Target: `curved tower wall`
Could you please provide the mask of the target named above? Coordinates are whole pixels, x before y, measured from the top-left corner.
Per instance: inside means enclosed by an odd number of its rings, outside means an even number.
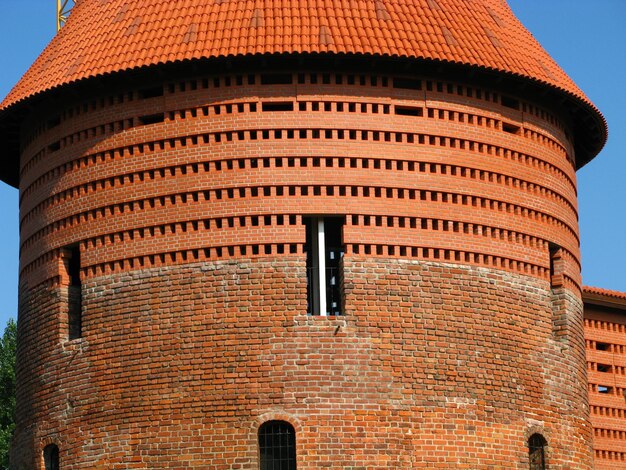
[[[94,92],[89,99],[48,104],[50,111],[31,115],[24,127],[20,168],[21,259],[17,433],[13,448],[14,468],[43,468],[42,449],[51,442],[59,446],[63,468],[184,468],[258,468],[257,429],[267,419],[288,420],[296,430],[298,468],[528,468],[527,438],[536,431],[546,437],[549,468],[592,468],[583,342],[575,174],[569,130],[559,116],[530,101],[484,87],[426,77],[362,73],[252,72],[211,75]],[[338,216],[342,222],[342,314],[336,317],[307,316],[306,217]],[[82,335],[70,340],[68,313],[72,295],[70,259],[79,249]]]

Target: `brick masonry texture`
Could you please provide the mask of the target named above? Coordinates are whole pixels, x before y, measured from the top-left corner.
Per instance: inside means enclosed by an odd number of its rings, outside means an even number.
[[[590,412],[594,435],[595,468],[599,470],[621,469],[626,465],[626,428],[623,423],[626,412],[625,396],[626,386],[625,372],[626,368],[626,294],[591,288],[584,288],[584,309],[587,364],[589,379],[589,394]]]
[[[16,449],[22,449],[21,468],[39,468],[28,449],[52,441],[61,445],[65,468],[257,468],[256,430],[262,421],[278,417],[292,422],[297,430],[298,467],[304,469],[331,468],[528,468],[525,440],[533,432],[542,432],[550,443],[549,460],[553,468],[589,468],[589,429],[584,414],[586,392],[581,341],[563,342],[553,339],[551,297],[545,281],[522,275],[452,264],[345,257],[344,264],[347,313],[343,318],[307,317],[305,265],[301,255],[283,258],[210,262],[150,269],[94,278],[85,284],[85,336],[64,344],[64,332],[46,325],[47,317],[28,310],[28,331],[49,331],[48,335],[32,341],[26,369],[22,369],[20,413],[38,426],[19,430]],[[57,310],[64,309],[57,289],[39,288],[38,296],[55,297]],[[571,311],[580,324],[580,300],[571,297]]]
[[[426,76],[342,72],[271,71],[266,70],[155,80],[148,86],[96,90],[89,99],[72,98],[61,106],[51,101],[25,120],[20,167],[20,289],[17,433],[12,455],[17,469],[42,468],[42,448],[51,443],[58,444],[64,468],[177,468],[258,469],[257,431],[262,423],[273,418],[291,422],[296,430],[298,469],[528,468],[528,437],[540,432],[548,441],[547,458],[551,469],[590,469],[593,460],[586,387],[575,176],[575,155],[568,123],[535,101],[478,85]],[[304,216],[343,215],[343,293],[346,315],[337,318],[307,317]],[[83,321],[81,338],[68,341],[68,249],[79,246]]]

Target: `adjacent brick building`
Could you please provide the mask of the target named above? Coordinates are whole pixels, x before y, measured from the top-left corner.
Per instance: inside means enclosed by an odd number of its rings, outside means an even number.
[[[625,376],[626,364],[626,293],[595,288],[585,287],[583,292],[588,375],[589,379],[589,398],[591,421],[594,433],[595,468],[599,470],[608,469],[620,469],[626,467],[626,380]]]
[[[80,0],[63,29],[0,106],[1,169],[3,180],[19,187],[21,242],[17,427],[12,454],[14,468],[144,468],[279,469],[530,468],[591,469],[593,460],[586,375],[575,171],[598,153],[606,138],[606,124],[598,111],[516,19],[504,1],[427,0],[350,2],[174,1]]]

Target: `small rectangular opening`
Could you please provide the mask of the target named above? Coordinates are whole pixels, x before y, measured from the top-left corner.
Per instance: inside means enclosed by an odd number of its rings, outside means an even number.
[[[419,117],[423,116],[423,110],[421,107],[399,106],[395,106],[395,114],[397,115],[410,116],[414,116]]]
[[[596,344],[595,349],[601,351],[609,351],[610,349],[610,344],[608,343],[600,342],[596,342]]]
[[[613,389],[614,388],[610,386],[598,385],[598,393],[604,394],[608,394],[612,393]]]
[[[293,102],[262,102],[262,112],[266,112],[294,111],[294,106]]]
[[[604,372],[608,373],[612,372],[612,366],[607,364],[602,364],[598,363],[597,366],[597,371],[600,372]]]
[[[507,123],[503,123],[502,126],[503,131],[509,133],[519,135],[520,133],[521,128],[520,127],[513,124]]]
[[[516,99],[506,96],[502,96],[501,98],[501,102],[503,106],[518,110],[519,110],[520,106],[520,102]]]
[[[51,143],[48,147],[48,151],[51,152],[55,152],[59,150],[60,150],[61,144],[61,142],[59,141],[55,141],[57,142]]]
[[[139,98],[142,99],[146,99],[163,96],[164,93],[163,86],[158,86],[156,87],[152,87],[139,90]]]
[[[261,85],[272,85],[291,84],[293,80],[292,74],[288,73],[281,74],[261,74]]]
[[[159,114],[155,114],[138,117],[140,124],[145,125],[153,124],[158,123],[164,122],[164,117],[165,117],[164,113],[157,113]]]
[[[422,89],[421,80],[417,79],[403,78],[393,77],[393,87],[396,88],[403,89],[420,90]]]

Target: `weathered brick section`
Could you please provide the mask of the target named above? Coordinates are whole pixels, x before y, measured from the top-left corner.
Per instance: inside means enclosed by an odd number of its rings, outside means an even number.
[[[28,363],[31,369],[22,373],[21,408],[39,426],[20,432],[15,449],[41,448],[52,438],[64,447],[64,468],[165,468],[258,469],[256,431],[263,420],[279,418],[293,422],[297,433],[298,468],[308,470],[323,468],[508,468],[528,468],[525,440],[533,432],[542,432],[548,440],[551,469],[590,468],[589,425],[582,417],[586,404],[580,337],[570,337],[567,344],[553,339],[551,297],[546,281],[511,273],[449,264],[360,257],[344,257],[345,317],[330,318],[306,316],[306,278],[302,256],[201,263],[142,270],[89,279],[84,285],[84,338],[67,343],[47,336],[32,340]],[[38,288],[25,302],[51,297],[56,305],[62,304],[61,288]],[[28,311],[32,331],[41,330],[52,309],[41,308]],[[41,468],[32,453],[15,451],[19,468]],[[572,298],[575,313],[580,314],[580,301]]]

